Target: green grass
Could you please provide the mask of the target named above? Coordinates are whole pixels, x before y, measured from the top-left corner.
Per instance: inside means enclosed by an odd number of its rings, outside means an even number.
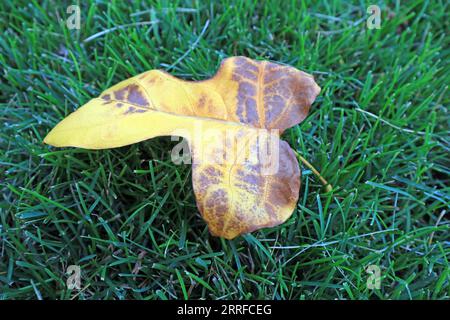
[[[285,1],[283,7],[278,1],[162,2],[146,5],[124,1],[81,2],[81,30],[69,30],[61,19],[67,18],[66,6],[57,1],[2,1],[0,5],[1,126],[0,133],[0,298],[7,299],[296,299],[450,299],[449,172],[449,36],[449,1],[373,1],[382,8],[381,30],[366,29],[367,7],[373,2],[324,1]],[[190,165],[174,165],[170,160],[170,149],[175,143],[164,137],[117,149],[97,151],[70,148],[58,149],[42,144],[43,137],[62,118],[111,85],[149,69],[160,68],[185,79],[205,79],[213,75],[222,59],[233,54],[282,62],[313,74],[322,90],[305,122],[289,130],[283,137],[335,187],[332,193],[326,193],[319,180],[304,166],[298,208],[286,223],[227,241],[210,235],[196,208],[192,190]],[[82,291],[66,289],[67,266],[80,265]],[[367,289],[368,265],[378,265],[381,270],[381,289]],[[136,25],[152,19],[156,24]]]

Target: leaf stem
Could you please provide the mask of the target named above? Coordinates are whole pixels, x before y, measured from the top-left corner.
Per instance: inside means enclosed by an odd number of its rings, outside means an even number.
[[[319,179],[325,187],[326,192],[328,192],[332,191],[332,186],[330,183],[329,184],[325,178],[323,178],[319,171],[315,169],[311,163],[310,163],[304,158],[296,151],[294,150],[295,153],[301,162],[309,168]]]

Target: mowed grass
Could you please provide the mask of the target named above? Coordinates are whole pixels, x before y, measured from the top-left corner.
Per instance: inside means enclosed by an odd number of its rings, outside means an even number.
[[[224,1],[165,1],[143,5],[140,1],[81,1],[81,30],[69,30],[65,24],[67,4],[59,1],[0,1],[1,128],[0,133],[0,299],[450,299],[449,173],[449,36],[448,1],[376,1],[381,9],[381,29],[366,28],[368,1]],[[212,237],[197,210],[191,184],[191,165],[175,165],[170,159],[170,149],[177,143],[163,137],[121,148],[97,151],[71,148],[58,149],[42,144],[43,138],[57,122],[113,84],[150,69],[159,68],[186,79],[206,79],[214,74],[223,58],[237,54],[289,64],[314,75],[322,90],[305,121],[284,133],[284,138],[333,185],[333,192],[326,192],[318,178],[302,165],[302,184],[297,208],[287,223],[230,240]],[[66,288],[67,269],[71,265],[81,266],[81,290]],[[380,268],[381,288],[369,289],[367,268],[372,265]]]

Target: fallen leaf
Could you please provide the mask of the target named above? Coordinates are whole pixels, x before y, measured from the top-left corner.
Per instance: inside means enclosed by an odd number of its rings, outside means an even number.
[[[58,147],[70,146],[91,149],[113,148],[131,144],[158,136],[182,136],[188,141],[193,163],[193,186],[199,210],[213,235],[231,239],[241,234],[283,223],[292,213],[297,203],[300,184],[300,172],[295,154],[286,142],[279,139],[280,134],[286,129],[299,123],[307,116],[310,106],[320,91],[312,76],[289,66],[284,66],[266,61],[257,61],[242,57],[233,57],[224,60],[215,76],[205,81],[184,81],[159,70],[151,70],[124,81],[106,90],[60,122],[47,136],[43,142]]]

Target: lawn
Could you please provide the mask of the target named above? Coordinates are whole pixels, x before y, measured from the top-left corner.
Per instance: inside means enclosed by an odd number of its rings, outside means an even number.
[[[73,2],[47,1],[0,1],[0,116],[2,123],[0,133],[0,299],[400,299],[450,299],[449,140],[449,36],[449,1],[282,1],[163,1],[144,5],[138,1],[81,1],[80,29],[69,29],[65,22],[71,14],[65,10]],[[285,63],[312,74],[322,90],[305,121],[287,131],[282,137],[334,187],[329,193],[310,169],[302,164],[301,194],[295,211],[286,223],[242,236],[230,241],[211,236],[196,207],[191,182],[191,165],[174,165],[169,154],[175,143],[165,136],[125,147],[99,151],[73,148],[55,148],[41,143],[51,128],[71,112],[112,85],[149,69],[162,69],[184,79],[204,80],[214,75],[222,59],[237,55]],[[380,29],[367,28],[367,6],[377,3],[381,10]],[[67,287],[67,270],[72,264],[81,268],[81,290]],[[366,269],[380,271],[379,287],[367,284],[374,276]]]

